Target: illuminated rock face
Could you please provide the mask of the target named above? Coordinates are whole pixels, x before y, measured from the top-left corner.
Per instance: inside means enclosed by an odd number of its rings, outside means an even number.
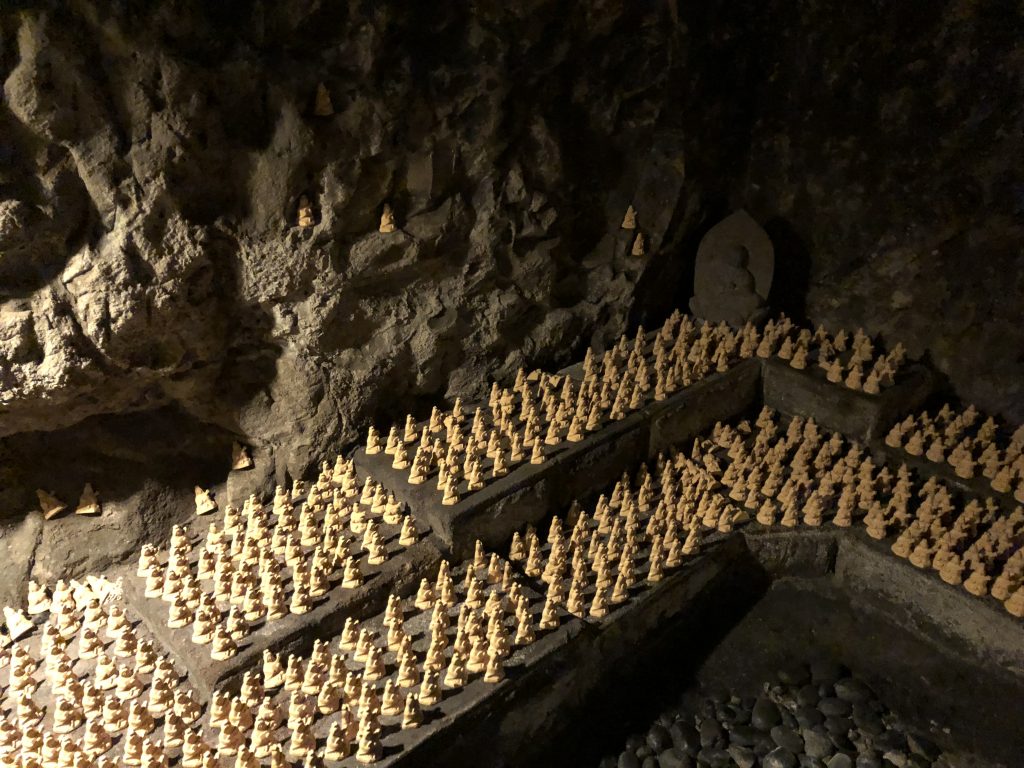
[[[230,495],[243,498],[269,480],[307,474],[313,458],[353,444],[370,419],[387,420],[453,395],[479,397],[491,376],[509,379],[520,365],[554,366],[640,322],[650,327],[692,295],[693,254],[702,234],[729,209],[745,208],[767,228],[778,265],[768,304],[834,327],[862,327],[931,357],[960,393],[987,410],[1021,422],[1020,374],[1019,183],[1010,174],[1023,115],[1014,91],[1016,39],[997,14],[946,3],[918,17],[878,25],[871,9],[836,14],[819,2],[800,9],[596,3],[567,23],[562,5],[541,0],[525,10],[495,6],[430,11],[378,2],[366,11],[278,2],[239,19],[213,7],[183,13],[154,3],[143,9],[88,2],[45,14],[31,9],[0,19],[0,515],[0,542],[18,554],[13,584],[68,560],[81,570],[115,559],[168,526],[168,508],[189,508],[193,485],[222,480],[236,441],[250,448],[255,468],[229,476]],[[73,502],[88,481],[102,494],[105,515],[71,533],[48,530],[31,514],[37,487]],[[378,233],[384,203],[394,207],[396,232]],[[619,229],[628,206],[636,210],[636,230]],[[629,255],[636,234],[644,236],[645,256]],[[931,55],[936,39],[950,55]],[[96,547],[80,543],[94,529]]]
[[[406,8],[375,7],[369,17],[280,6],[226,26],[216,10],[181,15],[154,6],[141,17],[87,4],[72,13],[25,13],[4,20],[0,128],[0,514],[19,516],[34,505],[34,489],[53,474],[46,452],[69,444],[94,475],[69,468],[56,495],[72,499],[89,480],[111,501],[139,492],[141,478],[184,462],[222,475],[225,441],[251,446],[259,476],[305,473],[313,457],[352,441],[370,417],[385,417],[447,394],[480,395],[489,375],[512,375],[520,365],[568,362],[584,342],[618,335],[632,310],[639,315],[678,303],[667,289],[685,270],[675,247],[700,218],[698,185],[682,182],[681,103],[663,103],[681,76],[681,62],[670,66],[666,10],[596,9],[557,46],[540,20],[561,14],[555,6],[521,18],[499,10],[431,18],[429,28]],[[645,260],[632,259],[608,233],[618,233],[625,199],[642,208],[641,224],[657,236]],[[396,232],[377,232],[385,201],[395,209]]]

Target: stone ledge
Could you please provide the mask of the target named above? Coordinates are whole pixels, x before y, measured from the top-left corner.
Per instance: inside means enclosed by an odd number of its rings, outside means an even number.
[[[772,358],[763,362],[763,395],[765,404],[786,414],[813,417],[821,427],[840,432],[849,438],[865,442],[884,435],[898,414],[913,410],[927,398],[933,387],[933,375],[922,365],[912,365],[903,371],[897,383],[876,395],[871,395],[829,382],[816,369],[796,370],[782,359]]]

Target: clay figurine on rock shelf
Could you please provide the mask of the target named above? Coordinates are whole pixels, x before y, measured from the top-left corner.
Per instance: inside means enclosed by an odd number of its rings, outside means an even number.
[[[621,225],[621,229],[628,230],[632,230],[636,229],[637,223],[637,215],[633,206],[629,205],[625,213]]]
[[[380,220],[379,228],[379,232],[385,234],[396,232],[396,227],[393,210],[389,204],[385,203],[383,209]]]
[[[635,257],[641,257],[646,255],[646,243],[644,234],[642,232],[638,232],[633,242],[631,251],[631,255]]]
[[[101,514],[102,508],[97,495],[91,485],[87,483],[84,488],[77,506],[74,512],[79,515],[89,515],[93,516]]]
[[[333,106],[329,92],[323,82],[317,84],[313,112],[315,116],[322,117],[330,116],[334,114]]]
[[[36,492],[38,498],[41,510],[45,519],[49,520],[56,516],[66,509],[66,504],[52,494],[38,488]]]
[[[305,228],[314,226],[315,222],[313,210],[308,197],[305,194],[299,197],[297,216],[297,226]]]
[[[232,444],[232,470],[243,470],[250,469],[254,466],[254,462],[250,456],[247,448],[236,442]]]

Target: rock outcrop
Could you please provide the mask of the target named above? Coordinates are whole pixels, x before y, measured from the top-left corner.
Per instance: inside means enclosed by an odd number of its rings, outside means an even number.
[[[709,194],[687,176],[685,156],[702,139],[682,132],[684,110],[700,91],[682,99],[687,33],[670,8],[601,2],[571,18],[554,2],[425,10],[399,4],[256,3],[249,17],[231,15],[221,4],[132,5],[86,2],[4,14],[0,50],[0,446],[3,457],[0,509],[9,521],[5,540],[23,568],[0,593],[0,603],[12,599],[28,571],[46,578],[96,567],[191,511],[189,488],[227,477],[233,440],[249,446],[257,466],[221,489],[231,496],[306,473],[317,459],[353,444],[370,422],[421,411],[445,397],[480,395],[493,377],[511,377],[519,366],[555,365],[623,331],[629,319],[654,318],[679,302],[673,283],[651,277],[684,275],[677,245],[701,223]],[[90,481],[106,503],[101,519],[40,522],[32,512],[37,486],[72,501]],[[651,237],[645,258],[632,257],[618,232],[623,212],[632,201]],[[394,208],[397,231],[377,232],[384,204]],[[85,543],[72,556],[70,535]],[[309,203],[298,226],[299,199]]]

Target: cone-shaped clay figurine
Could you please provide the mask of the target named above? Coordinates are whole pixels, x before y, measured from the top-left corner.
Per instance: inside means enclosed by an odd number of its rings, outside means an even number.
[[[3,608],[4,620],[11,640],[17,640],[31,633],[35,626],[20,610],[6,606]]]
[[[641,232],[637,232],[636,237],[633,242],[631,250],[631,255],[635,257],[642,257],[646,255],[646,242],[644,234]]]
[[[196,514],[202,516],[213,512],[218,509],[217,503],[213,498],[209,490],[196,486],[194,490],[195,500]]]
[[[334,721],[331,725],[328,735],[324,751],[324,757],[328,760],[339,761],[351,756],[352,746],[349,741],[347,732],[338,721]]]
[[[318,117],[326,117],[334,114],[333,106],[329,91],[324,83],[321,82],[317,84],[315,96],[313,114]]]
[[[255,465],[246,447],[235,441],[232,445],[232,470],[245,470],[250,469]]]
[[[45,520],[51,519],[66,509],[66,505],[60,500],[53,495],[41,489],[37,489],[36,493],[38,498],[41,510]]]
[[[97,496],[91,485],[87,483],[84,488],[75,511],[76,514],[94,516],[101,514],[101,505]]]
[[[625,213],[620,227],[625,230],[635,230],[637,225],[637,215],[633,206],[629,205]]]
[[[379,227],[379,232],[386,234],[396,232],[396,227],[393,210],[389,204],[385,204],[381,215]]]

